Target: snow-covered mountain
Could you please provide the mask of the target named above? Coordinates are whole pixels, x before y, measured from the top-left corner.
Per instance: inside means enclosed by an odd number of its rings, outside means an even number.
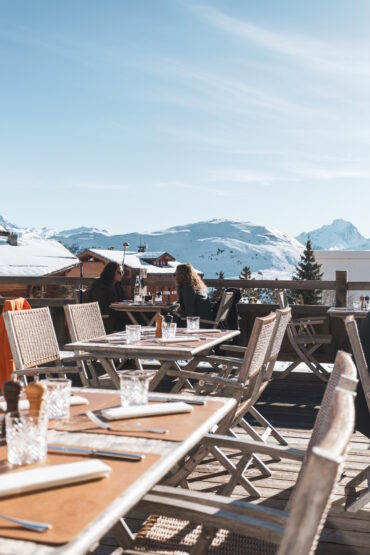
[[[370,250],[370,240],[361,235],[357,228],[350,222],[340,219],[336,219],[329,225],[325,225],[309,232],[303,232],[295,238],[304,245],[309,237],[310,238],[313,248],[317,250]]]
[[[149,251],[167,251],[181,261],[191,263],[208,277],[216,277],[221,270],[226,277],[236,277],[247,264],[256,275],[259,271],[264,278],[290,278],[302,251],[302,244],[280,231],[248,222],[225,220],[211,220],[144,234],[138,233],[111,235],[108,231],[84,227],[57,232],[46,229],[29,229],[18,227],[4,219],[4,224],[7,228],[27,237],[54,238],[75,251],[87,248],[113,248],[121,250],[124,242],[130,243],[129,250],[136,250],[140,244],[147,243]]]

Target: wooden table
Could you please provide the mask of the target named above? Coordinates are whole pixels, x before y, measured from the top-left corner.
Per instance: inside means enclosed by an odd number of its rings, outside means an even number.
[[[328,309],[327,313],[330,317],[334,318],[338,318],[345,319],[347,316],[352,315],[357,319],[357,318],[362,319],[366,318],[369,312],[368,310],[356,310],[352,308],[346,308],[332,307]]]
[[[168,303],[164,302],[160,303],[137,303],[130,301],[124,301],[115,303],[110,306],[113,310],[126,313],[133,325],[140,325],[134,314],[139,314],[146,324],[146,325],[151,326],[155,321],[157,314],[160,314],[164,312],[173,312],[179,305],[176,303]]]
[[[133,359],[137,362],[137,366],[141,367],[141,360],[158,360],[161,365],[151,383],[151,390],[155,389],[170,368],[181,370],[178,361],[187,361],[186,366],[182,369],[193,370],[198,366],[200,358],[208,354],[214,347],[230,340],[239,334],[239,330],[218,330],[208,334],[200,330],[192,342],[162,344],[154,342],[154,338],[142,339],[140,343],[127,345],[123,334],[121,334],[122,339],[117,341],[118,334],[112,334],[103,338],[87,341],[71,343],[64,346],[65,349],[77,352],[82,351],[91,353],[93,359],[98,359],[118,390],[120,386],[118,374],[113,359]],[[177,335],[186,335],[186,330],[181,328],[177,330]],[[196,337],[202,338],[197,341]]]
[[[137,452],[147,454],[147,458],[156,456],[155,462],[133,483],[123,491],[118,491],[115,499],[70,542],[60,547],[35,541],[22,541],[1,537],[1,521],[0,530],[0,553],[10,555],[81,555],[86,553],[115,525],[115,531],[119,534],[121,523],[120,518],[133,508],[142,497],[153,487],[195,446],[199,443],[204,436],[235,407],[235,399],[214,398],[210,399],[202,397],[206,401],[209,408],[208,415],[204,417],[199,426],[182,441],[170,441],[163,439],[147,439],[135,437],[118,436],[89,433],[72,433],[49,430],[48,435],[48,443]],[[75,389],[75,392],[86,397],[90,394],[101,395],[117,395],[116,391],[107,390]],[[123,473],[129,465],[141,464],[121,461]],[[109,465],[110,459],[103,459],[105,463]],[[37,513],[33,519],[37,521]],[[184,395],[178,397],[184,400]],[[63,513],[59,516],[63,520]],[[182,414],[185,419],[187,414]],[[22,514],[17,515],[22,519]],[[194,412],[198,408],[194,406]]]

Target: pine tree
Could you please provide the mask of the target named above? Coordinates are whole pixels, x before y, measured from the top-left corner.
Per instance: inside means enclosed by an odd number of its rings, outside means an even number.
[[[259,301],[260,297],[260,291],[259,289],[251,288],[247,288],[249,289],[244,289],[244,293],[243,296],[246,295],[249,303],[256,303]],[[250,267],[249,266],[245,266],[242,270],[239,276],[239,279],[246,280],[250,280],[252,279]]]
[[[321,280],[322,276],[321,265],[316,262],[310,239],[308,239],[303,254],[300,261],[296,267],[296,272],[291,279],[295,280]],[[296,301],[301,297],[303,301],[303,304],[312,305],[320,304],[321,300],[321,290],[295,290],[295,297]]]

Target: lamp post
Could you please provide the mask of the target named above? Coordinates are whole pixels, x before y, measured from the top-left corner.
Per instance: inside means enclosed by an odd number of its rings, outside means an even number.
[[[124,279],[124,269],[125,259],[126,251],[129,246],[129,243],[125,242],[123,244],[123,254],[122,271],[122,279]]]

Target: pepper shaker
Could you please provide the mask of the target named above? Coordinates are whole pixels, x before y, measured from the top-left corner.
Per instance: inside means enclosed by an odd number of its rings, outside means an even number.
[[[19,400],[22,388],[21,384],[17,381],[9,380],[4,383],[3,390],[4,397],[6,401],[6,413],[14,412],[18,412]],[[2,435],[5,436],[5,417],[2,426]]]
[[[30,411],[35,413],[35,414],[39,415],[42,405],[46,393],[46,389],[45,385],[37,381],[29,384],[26,388],[26,395],[29,402],[30,407]]]

